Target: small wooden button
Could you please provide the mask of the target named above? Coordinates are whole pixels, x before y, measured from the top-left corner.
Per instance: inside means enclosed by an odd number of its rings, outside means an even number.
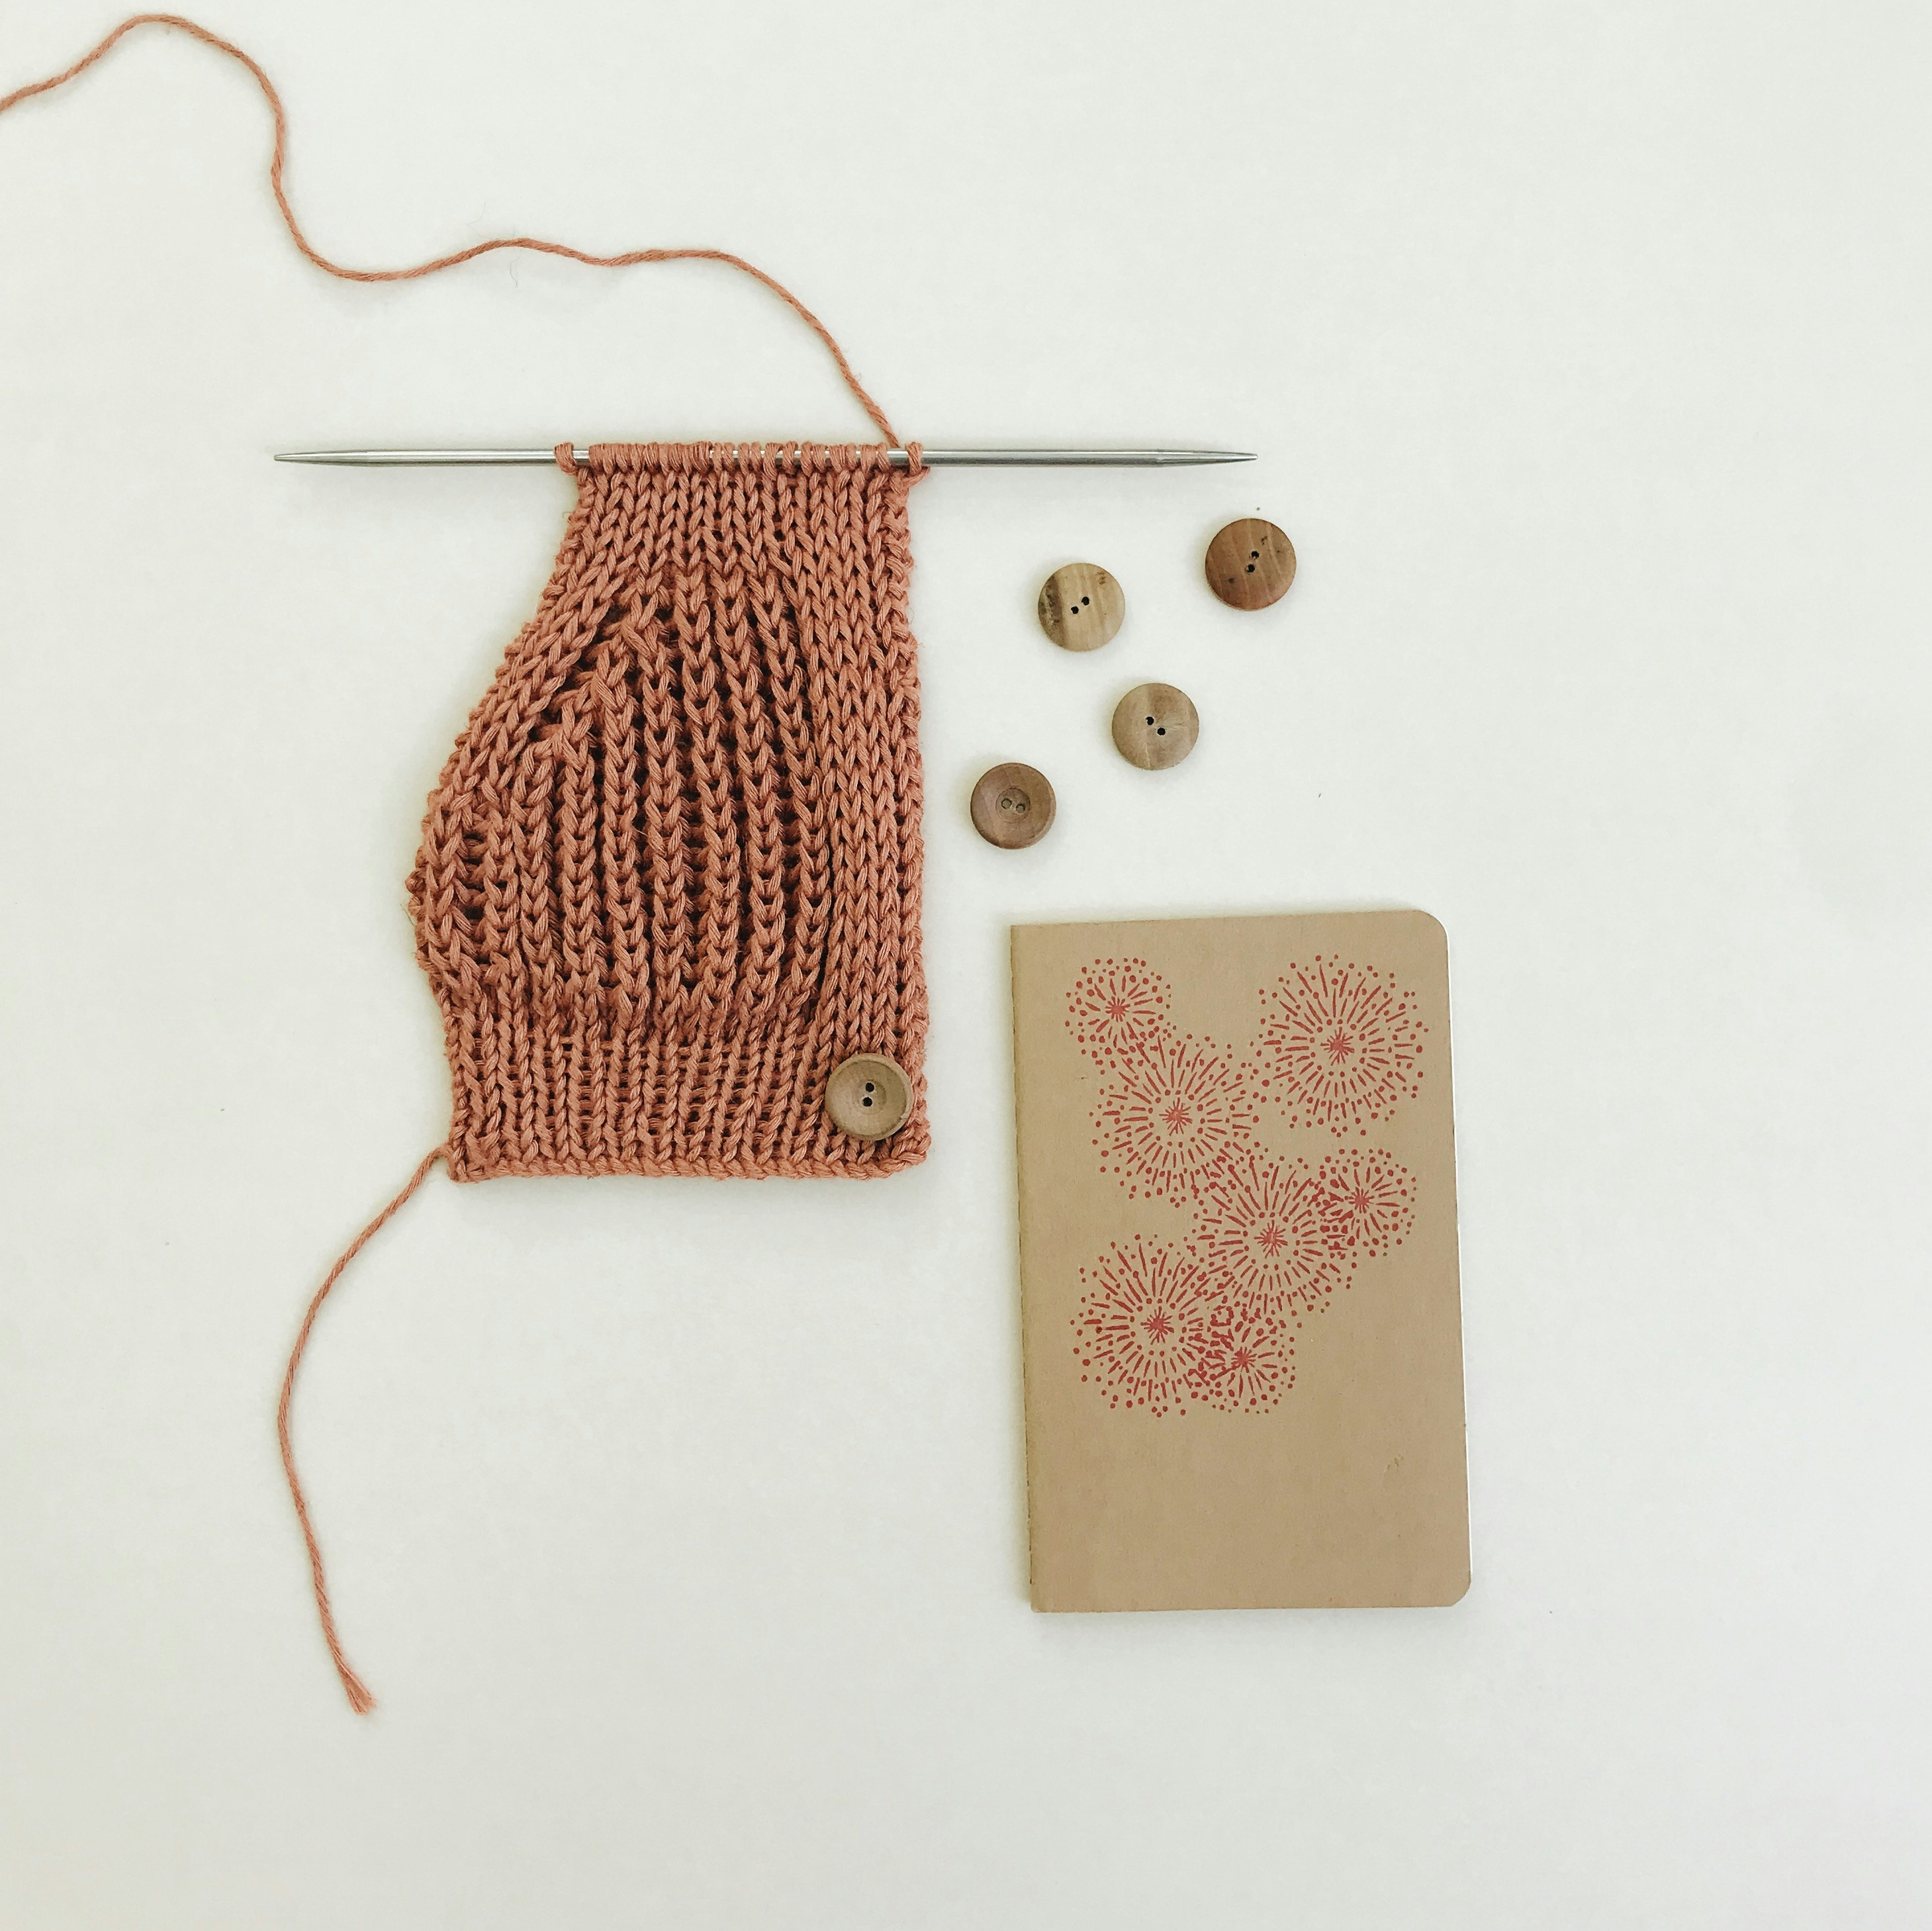
[[[1144,770],[1164,770],[1178,764],[1188,756],[1198,740],[1199,722],[1196,706],[1184,692],[1168,684],[1148,683],[1128,692],[1117,707],[1112,719],[1112,735],[1120,754],[1130,762]]]
[[[1258,518],[1246,518],[1230,523],[1216,535],[1208,549],[1204,569],[1209,586],[1224,603],[1240,609],[1258,609],[1274,604],[1288,590],[1295,575],[1297,557],[1287,535],[1272,523]]]
[[[988,769],[977,782],[971,797],[970,813],[975,827],[988,842],[1005,848],[1021,848],[1037,842],[1052,826],[1056,810],[1053,787],[1041,773],[1024,763],[1009,762]]]
[[[869,1141],[885,1139],[903,1126],[911,1107],[911,1083],[902,1068],[888,1056],[862,1053],[848,1059],[834,1070],[826,1084],[825,1110],[838,1128],[856,1137]]]
[[[1040,592],[1036,611],[1042,629],[1054,643],[1066,650],[1084,652],[1096,648],[1109,641],[1120,629],[1125,613],[1125,596],[1118,581],[1106,570],[1088,563],[1076,563],[1063,566],[1048,578]]]

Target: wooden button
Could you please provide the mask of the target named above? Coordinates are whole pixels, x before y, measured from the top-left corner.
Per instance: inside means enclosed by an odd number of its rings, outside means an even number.
[[[834,1070],[827,1083],[824,1104],[828,1115],[839,1129],[861,1140],[877,1140],[889,1137],[904,1125],[911,1107],[911,1083],[902,1068],[888,1056],[862,1053],[848,1059]]]
[[[1089,651],[1108,642],[1120,629],[1125,613],[1125,596],[1117,581],[1106,570],[1088,563],[1076,563],[1063,566],[1048,578],[1040,592],[1036,611],[1042,629],[1054,644],[1070,650]]]
[[[1178,764],[1188,756],[1197,741],[1199,728],[1198,713],[1186,693],[1167,684],[1148,683],[1128,692],[1117,707],[1112,721],[1113,739],[1121,755],[1134,765],[1145,770],[1163,770]]]
[[[1051,783],[1037,770],[1022,763],[1009,762],[992,767],[979,779],[971,797],[970,812],[974,827],[988,842],[1006,848],[1021,848],[1037,842],[1051,827],[1055,814],[1055,796]]]
[[[1258,609],[1274,604],[1287,591],[1296,573],[1296,556],[1291,541],[1279,527],[1260,518],[1247,518],[1231,523],[1217,533],[1207,551],[1205,570],[1208,585],[1224,603],[1240,609]]]

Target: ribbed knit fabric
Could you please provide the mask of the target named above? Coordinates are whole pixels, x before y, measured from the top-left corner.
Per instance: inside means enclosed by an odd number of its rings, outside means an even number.
[[[322,1633],[352,1708],[367,1713],[374,1699],[344,1653],[329,1599],[321,1548],[296,1469],[291,1417],[298,1372],[322,1308],[350,1263],[443,1160],[457,1180],[548,1173],[873,1176],[916,1164],[928,1149],[922,1074],[927,1011],[920,947],[921,791],[914,646],[908,620],[907,492],[922,469],[892,470],[886,452],[902,442],[822,321],[770,275],[722,250],[651,248],[600,255],[531,236],[494,236],[409,266],[367,269],[332,260],[308,240],[284,190],[286,116],[268,74],[244,50],[188,19],[144,14],[124,21],[68,69],[0,96],[0,114],[76,79],[140,27],[175,29],[240,64],[256,82],[274,119],[268,186],[296,248],[321,271],[354,283],[408,281],[501,251],[531,251],[606,269],[691,260],[721,264],[756,279],[814,331],[884,439],[880,446],[602,446],[580,470],[564,444],[557,460],[578,479],[578,499],[537,614],[512,644],[432,795],[410,892],[420,955],[443,1014],[454,1097],[450,1134],[337,1260],[308,1302],[288,1362],[277,1411],[280,1453],[308,1558]],[[857,1052],[889,1054],[910,1077],[912,1110],[896,1134],[867,1143],[836,1130],[823,1109],[827,1074]]]
[[[877,1176],[917,1163],[928,1146],[922,1076],[928,1013],[920,947],[921,788],[915,649],[908,617],[909,473],[889,467],[883,446],[598,445],[581,468],[560,448],[579,494],[538,612],[511,647],[432,795],[410,893],[422,959],[442,1011],[453,1086],[448,1170],[460,1181],[514,1173]],[[844,1057],[864,1050],[889,1053],[911,1077],[915,1104],[905,1125],[888,1140],[866,1143],[836,1129],[823,1110],[826,1077]]]

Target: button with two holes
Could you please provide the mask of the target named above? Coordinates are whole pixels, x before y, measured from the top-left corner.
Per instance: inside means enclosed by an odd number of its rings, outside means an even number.
[[[1290,587],[1296,571],[1296,556],[1291,541],[1277,526],[1260,518],[1245,518],[1228,524],[1216,535],[1206,552],[1205,572],[1208,584],[1219,599],[1232,607],[1246,610],[1263,608],[1278,601]]]
[[[1044,836],[1053,823],[1057,804],[1052,785],[1040,772],[1024,763],[1009,762],[992,767],[980,777],[974,789],[969,808],[974,827],[986,840],[1003,848],[1015,849],[1031,845]]]
[[[912,1092],[910,1078],[896,1061],[884,1054],[868,1053],[850,1056],[839,1065],[828,1078],[824,1108],[834,1125],[844,1132],[864,1140],[879,1140],[890,1136],[904,1125],[911,1110]]]
[[[1125,615],[1125,596],[1118,581],[1104,569],[1091,563],[1076,563],[1064,566],[1048,578],[1040,592],[1036,608],[1040,626],[1054,644],[1066,650],[1083,652],[1100,647],[1118,633]]]
[[[1195,705],[1184,692],[1170,685],[1149,683],[1134,688],[1121,699],[1112,719],[1112,734],[1117,749],[1128,761],[1144,770],[1166,770],[1187,758],[1198,738],[1199,720]]]

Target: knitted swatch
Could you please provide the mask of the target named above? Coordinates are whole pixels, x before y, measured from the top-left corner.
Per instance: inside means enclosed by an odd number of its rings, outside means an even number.
[[[578,476],[578,499],[538,614],[512,645],[432,796],[410,894],[421,958],[442,1010],[453,1087],[448,1167],[458,1180],[550,1173],[870,1176],[916,1164],[928,1149],[921,1074],[928,1014],[920,948],[921,790],[915,650],[907,616],[908,472],[890,468],[880,446],[597,446],[580,469],[564,445],[558,461]],[[915,1094],[908,1123],[889,1140],[866,1143],[838,1130],[824,1110],[827,1074],[857,1052],[885,1053],[905,1068]]]
[[[703,260],[744,272],[778,296],[812,329],[886,441],[878,446],[601,446],[580,468],[565,444],[556,458],[578,480],[579,497],[537,614],[512,644],[432,794],[410,893],[420,956],[442,1011],[453,1092],[451,1132],[331,1269],[305,1309],[276,1411],[280,1455],[308,1556],[322,1634],[352,1708],[366,1713],[374,1700],[344,1653],[294,1454],[291,1417],[296,1377],[321,1309],[349,1263],[443,1160],[457,1180],[546,1173],[873,1176],[917,1164],[928,1149],[922,1076],[927,1011],[920,948],[921,791],[914,646],[908,620],[907,491],[922,473],[914,443],[905,470],[887,459],[900,439],[823,323],[770,275],[722,250],[650,248],[602,256],[530,236],[496,236],[405,268],[355,269],[326,257],[305,236],[284,190],[286,115],[267,73],[240,47],[180,16],[142,14],[125,20],[66,70],[0,96],[0,114],[75,79],[140,27],[176,29],[239,64],[257,83],[274,121],[268,185],[296,248],[320,270],[361,284],[414,280],[500,251],[532,251],[601,267]],[[836,1129],[824,1108],[828,1074],[857,1053],[885,1054],[907,1074],[912,1104],[890,1137],[867,1141]]]

